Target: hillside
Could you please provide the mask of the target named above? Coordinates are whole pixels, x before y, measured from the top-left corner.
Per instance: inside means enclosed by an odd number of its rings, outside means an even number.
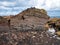
[[[60,45],[60,38],[58,38],[54,35],[51,35],[48,33],[47,32],[48,29],[46,29],[45,24],[47,23],[48,24],[52,24],[49,22],[53,22],[49,19],[51,18],[47,15],[47,12],[43,9],[39,9],[32,7],[34,8],[29,8],[14,16],[8,16],[0,17],[0,25],[1,23],[0,28],[0,45]],[[59,25],[60,23],[57,23],[60,22],[60,21],[57,21],[59,22],[55,23]],[[52,19],[53,21],[54,23],[56,19]],[[4,25],[6,26],[3,26]],[[3,30],[2,31],[2,29],[3,29]]]
[[[44,27],[43,26],[47,21],[49,18],[49,16],[48,16],[46,11],[43,9],[31,8],[29,8],[25,10],[20,13],[12,18],[11,21],[11,26],[14,26],[12,27],[18,30],[21,30],[19,29],[24,30],[35,30],[40,27]],[[40,30],[40,29],[39,28],[39,30]]]

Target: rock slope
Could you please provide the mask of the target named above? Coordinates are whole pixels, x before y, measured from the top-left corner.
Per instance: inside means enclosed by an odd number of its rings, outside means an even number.
[[[48,16],[46,11],[43,9],[31,8],[29,8],[27,9],[15,16],[11,19],[11,25],[14,29],[19,30],[39,30],[43,29],[43,25],[46,23],[49,18],[49,16]]]
[[[9,19],[9,21],[7,20],[7,21],[5,21],[5,18],[4,18],[4,22],[6,22],[7,23],[5,26],[8,25],[8,27],[4,29],[4,27],[2,27],[3,30],[2,32],[0,31],[0,45],[60,45],[60,40],[57,39],[57,38],[49,35],[46,31],[44,27],[44,25],[47,21],[49,19],[49,16],[47,14],[47,12],[44,9],[29,8],[29,9],[27,9],[17,15],[10,18],[6,18]],[[9,27],[9,30],[8,30],[8,27]],[[5,30],[8,30],[8,31],[5,31]],[[8,23],[7,22],[8,22]],[[5,23],[4,23],[5,24]],[[0,25],[1,26],[1,25]],[[1,30],[1,29],[0,30]]]
[[[0,16],[0,32],[3,31],[1,32],[9,30],[8,23],[8,21],[4,18]]]
[[[44,31],[21,31],[23,32],[19,31],[15,31],[3,33],[0,33],[0,45],[60,45],[60,40],[58,40],[55,38],[49,36],[46,32],[47,31],[42,30]]]

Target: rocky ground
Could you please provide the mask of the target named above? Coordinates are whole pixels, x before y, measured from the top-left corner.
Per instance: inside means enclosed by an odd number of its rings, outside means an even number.
[[[51,35],[48,33],[47,32],[48,28],[47,30],[45,23],[46,25],[46,23],[49,19],[49,16],[48,16],[46,11],[43,9],[29,8],[26,10],[25,10],[17,15],[12,17],[12,19],[9,15],[9,18],[7,17],[2,18],[4,17],[0,17],[0,45],[60,45],[60,40],[57,36],[53,35]],[[3,20],[2,21],[2,19],[3,19]],[[5,21],[5,19],[6,19],[6,20]],[[50,23],[50,22],[49,21],[49,23]],[[47,22],[47,24],[48,24],[48,23]],[[44,27],[44,25],[45,25],[45,26]]]
[[[38,31],[39,30],[33,31],[21,31],[13,30],[9,32],[0,32],[0,45],[60,45],[60,40],[58,40],[58,39],[54,37],[49,35],[46,31],[42,30]]]

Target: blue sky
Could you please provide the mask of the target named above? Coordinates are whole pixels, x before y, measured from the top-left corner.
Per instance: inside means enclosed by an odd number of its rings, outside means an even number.
[[[17,14],[26,9],[31,7],[35,7],[41,9],[41,8],[45,9],[48,13],[49,16],[60,16],[60,0],[0,0],[0,14],[1,16],[8,15],[13,15]]]

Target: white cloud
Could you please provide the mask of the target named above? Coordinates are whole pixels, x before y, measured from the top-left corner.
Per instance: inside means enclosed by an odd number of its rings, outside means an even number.
[[[47,10],[53,9],[57,9],[60,8],[60,0],[37,0],[37,2],[35,3],[37,3],[35,7],[39,8],[43,8]]]
[[[10,10],[8,9],[12,10],[12,8],[9,8],[4,6],[0,6],[0,9],[3,9]]]
[[[5,6],[13,6],[17,3],[15,2],[11,2],[5,1],[1,2],[0,0],[0,5]]]
[[[22,0],[17,0],[13,2],[3,1],[2,3],[0,0],[0,5],[4,6],[15,6],[17,3],[19,6],[20,7],[20,4],[22,6],[22,4],[21,4],[18,3],[23,3],[24,6],[25,4],[26,9],[28,7],[34,7],[34,6],[38,8],[42,8],[50,10],[48,9],[60,9],[60,0],[28,0],[30,1]],[[19,9],[18,6],[17,8]],[[1,7],[2,6],[0,6],[0,7]],[[23,7],[23,8],[24,8],[25,7]]]
[[[60,10],[60,0],[17,0],[12,2],[8,1],[2,1],[4,2],[0,1],[0,9],[7,10],[7,12],[1,12],[0,14],[10,14],[8,15],[12,14],[16,14],[19,13],[20,10],[20,12],[25,9],[31,7],[42,8],[48,10]],[[14,9],[14,13],[13,11]],[[18,11],[16,11],[17,9]]]
[[[48,0],[50,1],[46,0],[45,5],[46,3],[46,7],[51,8],[60,8],[60,0]]]
[[[53,9],[54,10],[60,9],[60,0],[28,0],[30,1],[22,0],[23,1],[19,0],[19,4],[20,3],[22,2],[25,6],[29,7],[27,6],[31,7],[42,8],[43,8],[47,10]],[[26,4],[25,5],[25,3],[26,3]]]

